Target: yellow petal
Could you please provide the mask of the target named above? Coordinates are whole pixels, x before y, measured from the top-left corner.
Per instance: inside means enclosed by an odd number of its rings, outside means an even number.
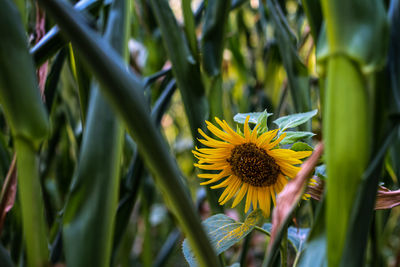
[[[274,190],[272,186],[269,187],[269,188],[272,200],[273,200],[273,205],[276,206],[276,201],[275,194]]]
[[[233,175],[230,176],[222,182],[221,183],[210,187],[211,189],[215,189],[224,187],[228,186],[228,187],[232,184],[234,180]]]
[[[257,124],[252,131],[250,139],[251,142],[255,143],[257,139],[257,131],[259,124]]]
[[[198,141],[205,145],[209,147],[220,148],[233,148],[233,146],[232,144],[220,141],[212,140],[210,141],[202,139],[198,139]]]
[[[268,188],[267,187],[264,194],[265,196],[266,202],[265,211],[264,209],[265,215],[264,215],[267,219],[270,215],[270,205],[271,199]]]
[[[269,131],[262,134],[258,139],[256,143],[258,146],[262,146],[264,143],[268,143],[275,137],[277,132],[278,132],[278,129],[270,131]]]
[[[197,151],[203,154],[208,155],[220,154],[225,155],[228,153],[230,153],[230,149],[228,148],[197,148],[196,146],[196,151]]]
[[[225,120],[224,119],[222,123],[216,116],[215,119],[218,124],[219,124],[222,129],[223,129],[233,137],[237,140],[243,141],[243,137],[237,133],[227,124]]]
[[[252,200],[253,210],[257,209],[257,207],[258,193],[259,187],[254,187],[253,189],[253,193]]]
[[[263,187],[258,190],[258,199],[260,208],[264,211],[265,209],[266,211],[266,201],[265,192],[265,188]]]
[[[230,192],[223,201],[220,202],[221,205],[223,205],[227,202],[235,195],[239,188],[241,184],[242,183],[240,179],[237,178],[233,183],[233,184],[232,188]]]
[[[247,183],[243,183],[243,184],[234,201],[232,205],[232,209],[233,208],[239,204],[245,195],[248,190],[248,186],[249,186]]]
[[[210,165],[202,164],[194,164],[195,167],[206,170],[220,170],[224,169],[229,166],[228,165],[224,163],[225,164],[214,164]]]
[[[212,132],[215,135],[221,139],[230,143],[232,143],[233,139],[230,135],[220,130],[215,126],[209,122],[207,121],[206,120],[207,127],[211,133]]]
[[[252,197],[253,193],[253,186],[249,185],[249,187],[247,193],[245,207],[245,212],[249,212],[247,211],[249,210]]]
[[[299,167],[297,167],[287,163],[278,161],[279,162],[275,162],[280,166],[281,172],[282,172],[286,175],[291,178],[294,178],[296,176],[298,172],[301,168]]]
[[[244,125],[244,133],[246,141],[249,141],[250,139],[250,130],[248,122],[250,118],[249,114],[246,118]]]
[[[302,159],[308,157],[312,154],[312,151],[298,151],[292,156],[298,159]]]
[[[271,143],[264,145],[268,147],[267,150],[274,148],[275,146],[279,144],[282,140],[283,139],[286,137],[286,133],[282,133],[276,140]]]

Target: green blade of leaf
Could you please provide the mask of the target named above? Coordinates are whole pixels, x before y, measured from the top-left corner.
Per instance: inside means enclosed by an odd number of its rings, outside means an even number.
[[[161,189],[165,200],[169,205],[177,220],[191,243],[196,254],[204,265],[218,266],[218,261],[204,231],[202,230],[198,215],[194,211],[194,207],[181,180],[181,172],[170,154],[163,138],[150,117],[143,94],[143,84],[126,66],[110,45],[88,27],[85,19],[66,2],[58,0],[38,0],[58,24],[60,28],[71,41],[79,54],[86,63],[88,67],[103,86],[100,87],[104,95],[118,115],[122,118],[129,133],[137,143],[138,149],[150,171],[154,174],[157,186]]]
[[[321,28],[322,24],[322,12],[321,5],[319,0],[301,0],[309,24],[311,29],[312,36],[315,42],[319,39],[318,38]]]
[[[304,245],[309,234],[310,230],[309,228],[299,228],[291,226],[289,227],[288,228],[288,239],[292,246],[295,250],[297,253],[301,253],[304,248]],[[262,227],[264,230],[270,233],[272,228],[272,224],[270,223],[265,223]]]
[[[188,119],[193,141],[195,145],[200,145],[198,138],[198,129],[206,130],[204,121],[208,118],[208,105],[203,82],[200,71],[200,67],[199,63],[193,55],[186,39],[183,34],[167,1],[165,0],[151,0],[150,3],[157,20],[167,54],[172,64],[172,70],[182,97],[186,115]],[[217,201],[216,192],[211,190],[207,189],[208,198],[213,212],[221,212],[221,207]]]
[[[303,113],[292,114],[287,116],[281,117],[272,122],[274,122],[277,125],[281,132],[284,132],[286,129],[293,128],[307,122],[309,120],[317,114],[318,110],[316,108],[315,110]]]
[[[392,126],[384,136],[387,136],[380,146],[377,146],[374,159],[369,164],[367,169],[363,175],[363,179],[355,200],[349,224],[349,228],[347,233],[344,252],[341,261],[341,266],[362,266],[365,262],[364,258],[369,235],[370,227],[374,213],[375,198],[371,198],[371,195],[376,195],[378,185],[386,152],[395,139],[399,128]]]
[[[8,251],[0,243],[0,261],[4,267],[14,267],[14,265],[12,261]]]
[[[46,34],[35,46],[30,49],[30,53],[32,56],[37,67],[42,64],[53,55],[61,48],[67,43],[62,37],[58,28],[56,27],[51,28]],[[81,0],[74,6],[76,10],[83,11],[87,10],[92,12],[97,13],[99,8],[102,4],[102,1],[98,0]]]
[[[47,135],[49,127],[48,116],[45,108],[42,102],[37,83],[34,64],[32,59],[28,52],[26,35],[19,14],[11,0],[0,1],[0,36],[3,36],[0,46],[0,76],[0,101],[5,113],[8,122],[11,128],[13,135],[35,142],[36,148]]]
[[[268,8],[268,15],[274,26],[275,31],[274,31],[278,45],[279,50],[285,70],[287,74],[289,87],[292,97],[296,113],[297,112],[304,112],[311,109],[311,104],[309,88],[309,79],[308,70],[301,61],[297,52],[296,38],[289,26],[289,24],[279,6],[278,1],[274,0],[267,0],[266,4]],[[261,16],[266,16],[264,5],[260,4]],[[302,130],[310,130],[308,125]]]
[[[230,7],[230,0],[221,1],[217,0],[212,0],[208,2],[205,13],[205,19],[203,28],[202,43],[203,67],[206,73],[211,76],[218,76],[221,72],[221,67],[222,55],[224,44],[225,30]]]
[[[342,0],[332,1],[326,0],[322,0],[321,3],[326,25],[326,37],[329,44],[329,50],[327,55],[320,55],[319,60],[321,62],[334,55],[341,54],[345,55],[358,63],[363,71],[369,73],[374,70],[382,67],[386,59],[388,35],[388,22],[384,2],[373,0],[363,1],[365,0],[356,0],[352,1]],[[352,11],[357,10],[357,12]]]
[[[314,136],[315,136],[315,134],[311,132],[295,131],[286,131],[286,137],[279,143],[282,145],[288,144],[292,144],[298,141],[310,138]]]
[[[313,151],[313,148],[309,145],[306,143],[301,142],[297,142],[292,145],[291,150],[298,151]]]
[[[194,17],[191,6],[191,0],[182,0],[182,11],[184,19],[184,27],[186,35],[191,51],[193,55],[197,55],[198,53],[197,42],[196,31],[196,27]]]
[[[234,121],[241,124],[244,124],[247,117],[248,116],[250,116],[249,121],[249,123],[256,124],[260,123],[262,121],[266,123],[267,118],[272,115],[273,115],[273,113],[269,113],[265,111],[263,112],[244,113],[239,113],[234,116]]]
[[[202,224],[217,254],[220,254],[225,251],[248,235],[254,228],[262,217],[262,212],[259,208],[248,215],[244,222],[237,222],[233,219],[229,217],[224,214],[217,214],[210,217],[201,223]],[[189,245],[185,239],[182,245],[182,248],[185,258],[191,267],[198,266],[197,261]]]
[[[16,7],[11,0],[0,1],[0,35],[3,39],[0,43],[0,102],[8,125],[11,129],[14,146],[17,156],[18,194],[21,205],[23,227],[28,266],[42,266],[47,265],[48,257],[48,248],[44,208],[41,190],[39,172],[39,158],[36,153],[41,143],[47,136],[49,129],[48,116],[38,88],[34,64],[28,51],[26,34]]]
[[[313,266],[320,267],[327,266],[326,247],[326,240],[325,217],[325,198],[323,198],[319,205],[317,212],[316,218],[313,226],[309,234],[308,239],[305,245],[304,250],[300,257],[298,265],[300,267],[304,267]]]
[[[160,1],[151,0],[150,2],[152,9],[155,14],[163,39],[167,54],[172,64],[172,69],[183,100],[185,109],[189,122],[193,139],[197,143],[197,131],[199,128],[204,129],[205,125],[204,121],[207,117],[208,106],[205,94],[205,90],[200,72],[199,64],[195,59],[190,50],[188,43],[181,30],[167,1],[165,0],[158,0]]]
[[[121,122],[115,115],[111,108],[99,91],[99,85],[92,80],[90,103],[88,107],[88,115],[86,128],[83,136],[77,173],[66,206],[63,219],[63,239],[67,264],[73,266],[110,266],[114,222],[117,208],[123,138],[123,130]],[[114,2],[109,12],[108,24],[105,33],[105,39],[110,42],[116,51],[121,54],[123,58],[127,61],[127,46],[129,18],[129,0],[120,0]]]

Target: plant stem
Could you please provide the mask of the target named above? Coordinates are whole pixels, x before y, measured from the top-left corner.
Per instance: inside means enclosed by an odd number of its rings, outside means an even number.
[[[28,266],[36,267],[39,266],[45,266],[48,259],[48,253],[43,204],[41,190],[39,179],[38,159],[32,145],[28,141],[17,138],[15,140],[15,144],[17,156],[17,169],[19,193],[19,199],[21,203],[23,222],[23,228],[26,245],[26,250],[28,261]]]

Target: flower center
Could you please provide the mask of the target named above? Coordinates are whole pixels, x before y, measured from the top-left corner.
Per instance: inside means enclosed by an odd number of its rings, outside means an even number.
[[[226,160],[231,166],[232,172],[244,182],[257,187],[269,186],[275,184],[278,178],[280,171],[280,167],[276,163],[273,157],[269,156],[265,150],[259,147],[253,143],[244,143],[236,146],[232,149],[230,158]]]

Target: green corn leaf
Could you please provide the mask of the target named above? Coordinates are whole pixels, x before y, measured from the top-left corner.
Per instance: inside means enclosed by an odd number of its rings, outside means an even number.
[[[315,110],[303,113],[292,114],[287,116],[281,117],[272,122],[274,122],[277,125],[281,132],[283,132],[287,129],[296,127],[307,122],[308,121],[317,114],[318,110],[315,109]]]
[[[72,71],[74,77],[77,82],[79,99],[80,107],[81,114],[82,124],[85,125],[87,112],[88,112],[88,108],[87,108],[89,100],[90,85],[91,81],[91,77],[90,73],[85,70],[83,63],[75,54],[71,45],[68,45],[70,58],[70,63]]]
[[[399,33],[400,19],[400,1],[396,0],[391,2],[390,8],[389,12],[390,22],[392,26],[391,28],[390,37],[389,51],[388,58],[388,65],[390,73],[392,93],[393,97],[392,101],[395,103],[393,105],[398,113],[400,110],[400,54],[399,56],[400,50],[400,37]],[[397,173],[400,174],[400,171]]]
[[[30,53],[32,56],[37,67],[42,64],[57,52],[61,48],[66,44],[66,40],[62,37],[58,28],[56,27],[51,28],[46,34],[35,46],[30,49]],[[74,6],[76,10],[81,11],[90,11],[95,14],[97,14],[102,4],[102,0],[81,0]],[[106,5],[106,3],[103,4]]]
[[[298,151],[313,151],[313,149],[309,144],[302,142],[297,142],[292,145],[291,150]]]
[[[248,116],[250,116],[249,121],[249,123],[256,124],[262,123],[263,125],[265,124],[266,125],[267,120],[269,116],[273,115],[273,113],[269,113],[265,110],[264,112],[242,113],[239,113],[234,116],[234,121],[241,124],[244,124],[247,117]]]
[[[373,219],[374,213],[373,209],[375,202],[375,198],[371,198],[371,195],[376,195],[379,178],[382,172],[382,168],[384,164],[384,157],[389,147],[393,145],[393,142],[398,134],[399,128],[391,126],[385,135],[386,139],[382,141],[382,143],[376,147],[375,156],[371,161],[363,175],[363,179],[356,196],[354,203],[354,207],[351,215],[348,232],[347,230],[345,247],[341,262],[341,266],[361,266],[365,264],[364,256],[365,256],[371,223]]]
[[[186,115],[188,119],[194,144],[199,146],[198,135],[198,128],[206,130],[204,121],[208,116],[208,109],[209,109],[204,86],[200,70],[200,64],[190,50],[190,46],[177,22],[167,0],[152,0],[150,3],[157,20],[167,54],[172,64],[172,71],[176,81],[182,97]],[[208,199],[211,205],[212,210],[216,213],[221,211],[221,207],[216,200],[216,192],[207,189]]]
[[[65,210],[63,221],[63,238],[67,265],[76,266],[110,266],[115,214],[117,207],[123,139],[123,129],[120,121],[114,114],[111,108],[99,91],[99,85],[93,81],[92,85],[87,124],[82,141],[78,169]],[[105,34],[105,39],[109,41],[114,48],[126,61],[127,57],[127,46],[129,18],[129,0],[119,0],[114,2],[110,9],[107,28]]]
[[[143,95],[143,86],[141,81],[129,70],[109,44],[87,26],[85,19],[66,2],[58,0],[40,0],[39,2],[58,24],[60,28],[71,41],[80,56],[101,84],[102,92],[118,116],[123,120],[128,131],[138,145],[138,149],[146,165],[153,174],[158,188],[162,191],[165,201],[170,207],[191,244],[201,263],[205,265],[218,266],[218,261],[203,230],[191,201],[181,179],[182,174],[170,154],[164,140],[151,119]]]
[[[217,254],[220,254],[228,249],[232,246],[237,243],[250,233],[258,223],[262,217],[262,211],[258,209],[248,215],[248,216],[244,222],[237,222],[233,219],[223,214],[217,214],[210,217],[201,223],[202,224]],[[183,255],[184,253],[185,258],[191,267],[198,266],[197,261],[186,239],[185,239],[182,245]]]
[[[206,73],[211,76],[218,76],[221,72],[221,67],[222,55],[224,44],[225,30],[230,7],[230,0],[223,1],[215,0],[210,0],[207,5],[205,13],[205,19],[203,28],[202,43],[203,67]]]
[[[345,57],[333,57],[329,60],[328,69],[326,100],[326,108],[324,114],[323,132],[326,147],[325,151],[327,170],[327,193],[326,214],[328,263],[336,267],[340,263],[356,195],[369,159],[371,150],[370,144],[372,135],[370,131],[372,122],[366,81],[359,68],[354,62]],[[346,190],[342,189],[346,184]]]
[[[301,253],[304,248],[305,243],[311,229],[307,228],[299,228],[291,226],[289,226],[287,234],[288,240],[297,253]],[[262,227],[264,230],[270,233],[272,228],[272,224],[270,223],[265,223]]]
[[[14,265],[12,261],[8,251],[0,244],[0,261],[4,267],[13,267]]]
[[[300,257],[298,264],[299,267],[306,267],[311,266],[320,267],[327,266],[326,250],[325,215],[325,197],[320,203],[317,212],[316,219],[312,228],[310,232],[306,243],[304,247],[304,250]]]
[[[11,0],[0,1],[0,35],[3,39],[0,43],[0,73],[0,101],[3,107],[8,122],[14,135],[35,142],[35,148],[48,134],[49,125],[47,113],[41,99],[36,77],[34,64],[32,59],[28,52],[26,35],[18,12]]]
[[[315,136],[315,134],[311,132],[295,131],[286,131],[286,137],[279,143],[282,145],[288,144],[292,144],[298,141],[310,138],[314,136]]]
[[[192,54],[196,56],[197,58],[198,50],[197,46],[196,27],[195,22],[191,6],[191,0],[182,0],[182,11],[184,19],[184,27],[186,35]]]
[[[274,0],[267,0],[266,2],[269,17],[275,29],[275,34],[283,64],[287,74],[289,86],[296,112],[304,112],[311,109],[311,105],[309,87],[309,78],[307,69],[300,60],[297,51],[296,43],[296,38],[292,32],[286,19],[283,15],[283,13],[279,6],[278,1]],[[261,16],[266,16],[264,8],[261,8]],[[310,125],[308,125],[302,130],[311,130],[308,129]]]
[[[343,0],[332,1],[326,0],[322,0],[321,3],[326,25],[326,36],[329,46],[329,50],[327,54],[319,55],[319,61],[323,62],[332,55],[343,54],[359,63],[363,72],[370,73],[378,68],[382,67],[386,59],[386,55],[388,43],[388,21],[384,2],[379,0],[355,0],[351,1]]]
[[[204,121],[207,117],[208,106],[205,94],[205,90],[200,72],[199,64],[195,59],[191,52],[190,48],[186,39],[178,24],[170,7],[167,0],[151,0],[150,2],[152,9],[155,14],[163,39],[167,54],[172,64],[172,69],[179,89],[181,93],[185,109],[189,122],[193,139],[197,142],[197,133],[198,128],[205,128]]]
[[[44,214],[44,208],[39,177],[39,158],[36,154],[35,148],[30,143],[23,139],[17,138],[15,141],[15,147],[17,154],[17,167],[19,198],[21,204],[23,228],[28,262],[28,266],[32,267],[39,266],[43,266],[47,265],[48,259],[47,228],[46,227]]]
[[[319,0],[302,0],[303,7],[309,24],[310,26],[312,35],[314,40],[317,41],[319,36],[322,24],[322,12],[321,5]]]
[[[13,2],[9,0],[0,1],[0,35],[3,39],[0,43],[0,95],[0,102],[14,139],[14,144],[17,156],[17,163],[19,199],[21,203],[22,219],[28,266],[45,266],[48,261],[48,250],[46,226],[45,222],[43,201],[41,191],[39,173],[39,158],[36,153],[41,143],[47,136],[49,128],[48,116],[40,95],[33,61],[28,51],[26,35],[20,16]]]

